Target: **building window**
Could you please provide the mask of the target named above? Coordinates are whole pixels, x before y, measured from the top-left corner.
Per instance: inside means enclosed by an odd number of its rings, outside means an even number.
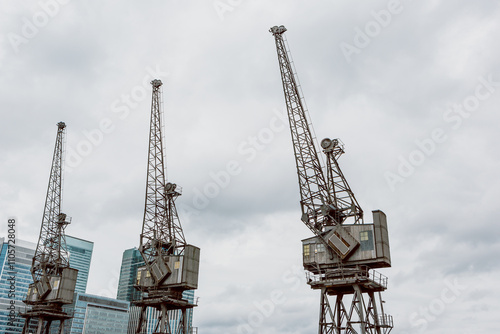
[[[371,230],[367,230],[359,232],[360,248],[361,251],[370,251],[374,250],[374,246],[373,233]]]
[[[308,257],[309,255],[310,257],[310,245],[308,244],[306,245],[304,245],[303,248],[303,252],[304,256]]]
[[[325,250],[325,245],[321,243],[317,244],[316,245],[316,252],[324,252]]]
[[[143,272],[139,271],[137,273],[137,284],[140,284],[141,274]]]

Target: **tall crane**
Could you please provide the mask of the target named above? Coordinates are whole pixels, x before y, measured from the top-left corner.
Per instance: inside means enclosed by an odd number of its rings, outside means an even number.
[[[31,272],[33,283],[29,287],[25,304],[30,305],[31,309],[21,315],[26,318],[23,333],[29,333],[31,319],[37,319],[36,334],[49,333],[52,322],[59,321],[58,333],[64,333],[64,322],[72,317],[63,310],[62,305],[73,303],[73,296],[75,288],[78,270],[70,267],[68,254],[66,250],[65,229],[70,222],[66,214],[61,212],[64,144],[64,136],[66,126],[64,122],[59,122],[49,181],[40,233],[34,256],[32,260]]]
[[[188,334],[188,328],[186,312],[196,306],[193,302],[183,298],[183,291],[197,289],[200,248],[187,244],[175,205],[176,198],[181,195],[180,188],[175,184],[166,181],[162,131],[162,108],[161,90],[162,82],[156,79],[151,82],[152,86],[152,98],[146,192],[144,216],[139,250],[146,265],[138,269],[136,288],[143,292],[143,299],[134,303],[141,308],[136,333],[142,333],[145,329],[146,323],[147,307],[153,307],[158,311],[157,323],[154,333]],[[180,312],[180,318],[174,329],[170,320],[175,312]]]
[[[313,232],[314,237],[302,240],[303,246],[303,262],[311,288],[321,290],[319,334],[342,333],[389,333],[392,328],[392,318],[384,313],[380,292],[387,288],[387,278],[371,269],[391,266],[386,217],[382,211],[373,211],[373,224],[364,223],[363,212],[338,164],[338,159],[345,151],[340,139],[323,139],[320,145],[326,157],[325,170],[321,165],[304,102],[284,34],[287,29],[283,26],[275,26],[269,29],[275,40],[277,53],[295,157],[300,194],[301,220]],[[335,296],[335,303],[332,308],[328,296]],[[351,296],[351,306],[346,308],[347,295]],[[380,296],[377,303],[375,292]]]

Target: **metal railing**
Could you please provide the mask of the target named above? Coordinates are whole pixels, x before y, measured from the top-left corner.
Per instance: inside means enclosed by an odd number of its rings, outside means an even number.
[[[378,316],[378,322],[380,327],[393,328],[393,317],[390,315],[384,314]]]
[[[370,270],[370,268],[366,266],[359,266],[354,268],[350,267],[342,267],[334,269],[329,270],[319,274],[314,274],[310,272],[306,271],[306,278],[309,283],[314,282],[319,282],[327,280],[332,280],[363,279],[368,279],[385,288],[387,288],[388,278],[380,273],[374,270]]]
[[[373,269],[369,275],[369,279],[384,287],[385,288],[387,288],[388,278],[380,273],[374,270]]]

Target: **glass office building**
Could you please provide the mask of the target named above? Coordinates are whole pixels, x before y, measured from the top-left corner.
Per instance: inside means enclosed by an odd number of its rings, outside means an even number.
[[[73,304],[66,306],[65,309],[75,315],[68,323],[65,329],[65,333],[74,334],[126,334],[127,330],[129,314],[129,302],[125,301],[120,301],[112,298],[104,297],[81,293],[76,293]]]
[[[24,313],[26,310],[26,305],[21,301],[26,298],[28,287],[32,282],[32,277],[30,271],[33,257],[35,253],[36,243],[16,239],[9,249],[8,239],[4,238],[0,238],[0,333],[4,334],[21,333],[24,325],[25,319],[19,316],[19,312]],[[84,293],[86,288],[93,246],[92,242],[87,241],[66,235],[67,249],[70,255],[70,266],[79,270],[76,286],[76,292]],[[15,309],[15,315],[9,312]],[[14,304],[14,309],[10,306]]]
[[[133,249],[128,249],[123,252],[119,281],[117,296],[117,299],[132,302],[133,300],[137,300],[141,298],[140,292],[134,288],[135,280],[136,282],[137,271],[138,267],[144,265],[144,261],[140,253],[137,248],[131,248]]]
[[[85,293],[87,285],[90,265],[93,251],[93,242],[88,241],[74,237],[70,236],[66,236],[66,246],[69,256],[70,267],[78,270],[77,282],[76,283],[75,292],[81,293]]]
[[[26,297],[29,284],[32,283],[31,269],[32,261],[36,248],[36,244],[16,239],[14,245],[11,241],[9,250],[9,240],[5,238],[0,238],[0,333],[5,334],[21,333],[24,325],[24,318],[19,317],[19,312],[25,312],[25,304],[21,301]]]

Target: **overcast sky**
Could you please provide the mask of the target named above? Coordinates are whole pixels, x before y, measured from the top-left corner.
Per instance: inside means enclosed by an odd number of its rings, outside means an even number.
[[[177,0],[84,2],[63,0],[5,1],[0,14],[0,235],[6,236],[8,217],[17,218],[17,238],[37,242],[58,122],[67,122],[67,145],[63,211],[73,218],[65,233],[95,242],[88,287],[90,293],[115,297],[123,250],[138,246],[143,218],[152,78],[163,80],[165,132],[168,180],[184,188],[177,205],[187,241],[201,248],[199,304],[194,313],[194,323],[202,334],[265,333],[315,333],[318,325],[319,293],[305,284],[300,240],[312,235],[300,220],[299,192],[274,41],[268,28],[283,24],[317,137],[341,138],[347,151],[339,162],[370,223],[372,210],[380,209],[387,214],[393,267],[379,270],[390,279],[388,290],[383,293],[385,311],[394,316],[394,333],[496,333],[500,309],[498,200],[500,196],[499,110],[500,104],[500,5],[494,1],[268,1],[256,0],[184,1]],[[269,300],[279,295],[280,299],[269,307]]]

